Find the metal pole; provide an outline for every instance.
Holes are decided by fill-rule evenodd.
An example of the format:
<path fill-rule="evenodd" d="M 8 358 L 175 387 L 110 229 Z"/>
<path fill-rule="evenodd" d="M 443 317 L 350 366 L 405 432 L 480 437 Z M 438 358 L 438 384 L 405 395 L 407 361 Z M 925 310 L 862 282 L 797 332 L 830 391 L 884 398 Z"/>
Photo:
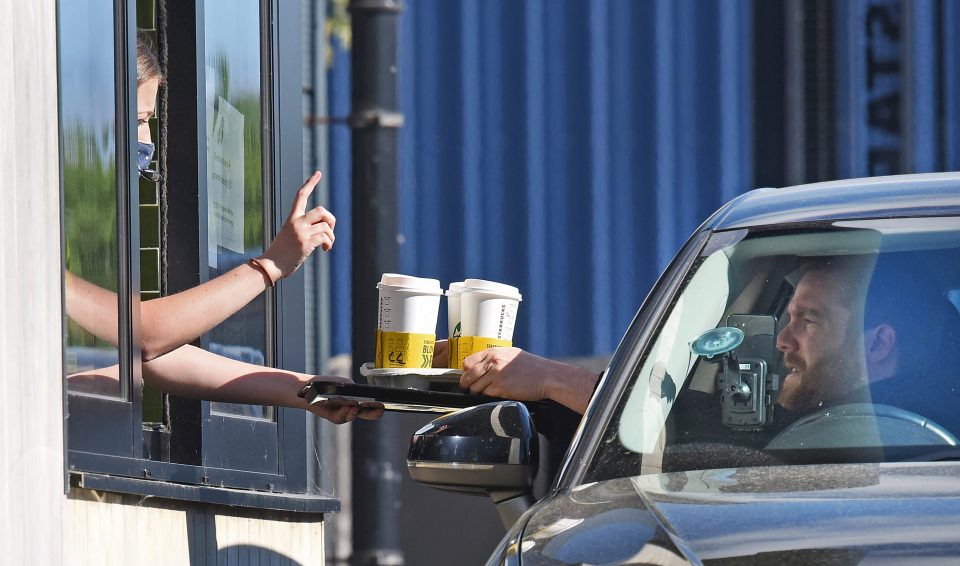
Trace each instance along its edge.
<path fill-rule="evenodd" d="M 353 38 L 351 74 L 352 182 L 352 344 L 354 376 L 359 376 L 359 365 L 374 358 L 378 298 L 375 285 L 383 272 L 397 272 L 398 243 L 397 238 L 397 141 L 403 117 L 397 112 L 397 46 L 399 3 L 392 0 L 351 0 L 350 5 Z M 399 500 L 404 444 L 398 436 L 394 422 L 388 416 L 375 423 L 360 421 L 353 424 L 352 457 L 353 565 L 402 565 L 404 561 L 399 539 Z"/>

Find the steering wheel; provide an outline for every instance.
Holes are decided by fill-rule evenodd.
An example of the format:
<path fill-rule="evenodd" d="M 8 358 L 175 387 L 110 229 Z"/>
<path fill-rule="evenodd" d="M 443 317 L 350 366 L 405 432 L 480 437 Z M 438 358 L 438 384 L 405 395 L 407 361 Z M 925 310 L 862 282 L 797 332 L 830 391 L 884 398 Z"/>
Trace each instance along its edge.
<path fill-rule="evenodd" d="M 925 417 L 903 409 L 885 404 L 853 403 L 821 409 L 798 420 L 782 431 L 767 444 L 766 450 L 786 450 L 807 448 L 822 449 L 903 447 L 918 446 L 959 446 L 960 442 L 954 435 L 938 424 Z"/>

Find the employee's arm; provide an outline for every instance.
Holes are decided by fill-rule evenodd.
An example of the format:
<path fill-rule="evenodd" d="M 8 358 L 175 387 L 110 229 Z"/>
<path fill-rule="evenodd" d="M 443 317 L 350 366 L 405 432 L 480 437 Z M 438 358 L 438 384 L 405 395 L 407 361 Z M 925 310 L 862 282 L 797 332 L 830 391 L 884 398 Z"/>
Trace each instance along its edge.
<path fill-rule="evenodd" d="M 329 251 L 334 242 L 335 217 L 321 206 L 305 212 L 306 202 L 321 176 L 316 172 L 300 189 L 285 224 L 267 251 L 259 258 L 260 268 L 245 263 L 216 278 L 201 285 L 173 295 L 142 302 L 140 311 L 141 345 L 143 360 L 151 360 L 192 341 L 238 311 L 278 280 L 295 272 L 316 247 Z M 118 302 L 117 295 L 68 272 L 65 280 L 67 315 L 85 329 L 112 344 L 117 345 L 118 324 L 117 320 Z"/>
<path fill-rule="evenodd" d="M 146 301 L 140 303 L 141 350 L 143 359 L 150 360 L 182 345 L 191 342 L 239 310 L 262 292 L 268 286 L 262 272 L 245 263 L 206 283 L 177 294 Z M 66 276 L 66 306 L 67 316 L 89 332 L 114 345 L 118 344 L 118 295 L 68 272 Z"/>
<path fill-rule="evenodd" d="M 219 402 L 276 406 L 306 409 L 338 425 L 358 418 L 373 420 L 383 415 L 383 407 L 378 404 L 361 405 L 354 401 L 337 398 L 311 405 L 297 395 L 307 382 L 318 379 L 334 382 L 352 382 L 348 379 L 332 376 L 316 376 L 248 364 L 230 359 L 190 346 L 185 346 L 141 366 L 145 382 L 167 393 L 189 398 Z M 71 391 L 111 395 L 119 391 L 119 367 L 115 365 L 68 375 L 68 381 Z"/>
<path fill-rule="evenodd" d="M 356 402 L 334 399 L 323 404 L 310 405 L 297 395 L 308 382 L 319 379 L 332 382 L 353 383 L 347 378 L 332 376 L 319 376 L 249 364 L 231 359 L 188 345 L 177 349 L 142 365 L 144 381 L 162 391 L 184 397 L 220 402 L 263 405 L 298 408 L 309 410 L 335 423 L 349 422 L 355 418 L 372 420 L 380 417 L 383 412 L 382 406 L 360 405 Z"/>

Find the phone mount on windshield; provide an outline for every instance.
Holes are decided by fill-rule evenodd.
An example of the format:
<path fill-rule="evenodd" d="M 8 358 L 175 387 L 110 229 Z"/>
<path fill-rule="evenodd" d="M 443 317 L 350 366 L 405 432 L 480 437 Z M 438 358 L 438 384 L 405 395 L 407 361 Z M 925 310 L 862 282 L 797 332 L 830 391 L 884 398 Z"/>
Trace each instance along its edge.
<path fill-rule="evenodd" d="M 761 358 L 738 358 L 735 351 L 744 343 L 745 333 L 737 327 L 726 326 L 712 329 L 702 334 L 690 343 L 690 351 L 710 363 L 719 363 L 721 366 L 717 376 L 717 392 L 720 399 L 722 414 L 721 419 L 723 424 L 729 428 L 740 431 L 759 431 L 772 421 L 775 383 L 768 376 L 767 361 Z"/>

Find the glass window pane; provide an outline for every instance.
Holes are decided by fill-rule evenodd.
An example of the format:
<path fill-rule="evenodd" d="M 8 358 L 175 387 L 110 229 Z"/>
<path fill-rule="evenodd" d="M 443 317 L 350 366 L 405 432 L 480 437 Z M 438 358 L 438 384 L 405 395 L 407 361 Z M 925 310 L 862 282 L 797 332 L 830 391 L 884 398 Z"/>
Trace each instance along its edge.
<path fill-rule="evenodd" d="M 118 329 L 117 317 L 118 251 L 117 246 L 115 141 L 116 137 L 113 14 L 113 3 L 83 0 L 63 3 L 59 7 L 60 27 L 61 130 L 63 150 L 66 304 L 68 319 L 66 363 L 69 390 L 116 396 L 121 392 L 116 366 L 118 359 L 116 344 Z"/>
<path fill-rule="evenodd" d="M 253 0 L 212 0 L 205 4 L 208 238 L 209 275 L 211 279 L 262 253 L 265 248 L 263 219 L 264 211 L 261 124 L 260 3 Z M 262 295 L 210 333 L 210 351 L 232 358 L 256 364 L 267 362 L 267 341 L 266 298 Z M 215 403 L 212 410 L 219 412 L 273 418 L 272 408 Z"/>

